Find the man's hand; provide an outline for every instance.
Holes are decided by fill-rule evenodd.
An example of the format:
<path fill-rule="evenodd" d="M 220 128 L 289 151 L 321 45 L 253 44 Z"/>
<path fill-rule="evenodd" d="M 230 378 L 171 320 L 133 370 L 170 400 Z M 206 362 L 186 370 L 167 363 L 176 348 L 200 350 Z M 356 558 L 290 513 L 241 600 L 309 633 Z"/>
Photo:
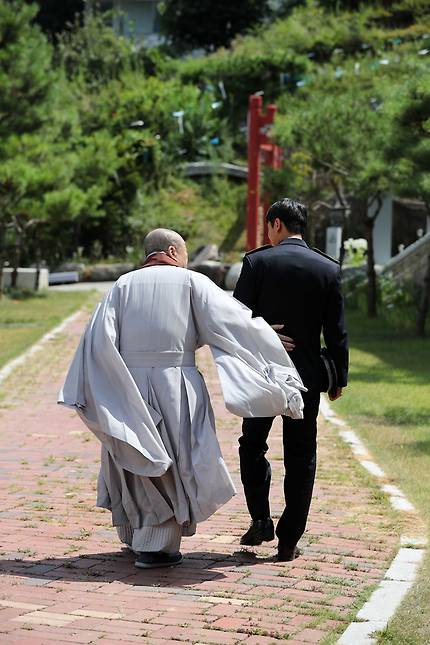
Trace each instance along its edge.
<path fill-rule="evenodd" d="M 295 344 L 293 339 L 289 337 L 282 334 L 278 333 L 278 337 L 279 337 L 284 348 L 287 352 L 291 352 L 295 348 Z M 275 331 L 277 331 L 285 326 L 281 324 L 270 325 Z"/>
<path fill-rule="evenodd" d="M 335 393 L 333 394 L 329 394 L 329 397 L 330 401 L 334 401 L 342 396 L 342 392 L 343 388 L 341 387 L 337 387 Z"/>

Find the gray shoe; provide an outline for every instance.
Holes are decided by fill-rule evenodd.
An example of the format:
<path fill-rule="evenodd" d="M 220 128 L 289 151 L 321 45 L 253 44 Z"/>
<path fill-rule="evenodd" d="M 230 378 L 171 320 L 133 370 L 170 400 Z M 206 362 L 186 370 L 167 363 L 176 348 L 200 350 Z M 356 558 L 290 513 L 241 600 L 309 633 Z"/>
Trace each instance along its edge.
<path fill-rule="evenodd" d="M 178 552 L 170 554 L 160 551 L 158 552 L 140 552 L 137 559 L 135 561 L 135 566 L 139 568 L 149 569 L 174 566 L 180 564 L 183 559 L 182 553 Z"/>

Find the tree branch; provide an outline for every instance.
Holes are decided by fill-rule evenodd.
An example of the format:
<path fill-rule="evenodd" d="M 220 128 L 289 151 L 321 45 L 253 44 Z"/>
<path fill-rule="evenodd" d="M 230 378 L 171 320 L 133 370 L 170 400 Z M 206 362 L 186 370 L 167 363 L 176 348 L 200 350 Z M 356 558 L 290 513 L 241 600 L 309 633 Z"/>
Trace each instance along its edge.
<path fill-rule="evenodd" d="M 337 174 L 347 177 L 351 173 L 349 173 L 342 169 L 337 167 L 334 165 L 316 158 L 315 161 L 322 166 L 329 169 L 333 171 Z"/>
<path fill-rule="evenodd" d="M 345 198 L 344 195 L 342 187 L 338 185 L 334 178 L 330 177 L 329 181 L 334 191 L 339 202 L 344 209 L 346 209 L 348 205 L 348 203 Z"/>

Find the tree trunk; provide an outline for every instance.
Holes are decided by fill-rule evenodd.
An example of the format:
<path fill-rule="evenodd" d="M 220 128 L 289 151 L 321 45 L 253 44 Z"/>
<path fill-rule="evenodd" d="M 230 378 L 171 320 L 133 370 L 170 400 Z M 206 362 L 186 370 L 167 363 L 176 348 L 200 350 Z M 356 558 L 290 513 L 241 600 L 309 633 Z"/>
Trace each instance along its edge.
<path fill-rule="evenodd" d="M 426 320 L 430 305 L 430 255 L 428 255 L 427 260 L 427 267 L 424 279 L 424 282 L 419 305 L 416 323 L 416 332 L 418 336 L 423 337 L 425 336 L 425 328 Z"/>
<path fill-rule="evenodd" d="M 375 268 L 374 233 L 374 228 L 376 220 L 382 208 L 383 202 L 381 192 L 376 192 L 372 198 L 364 200 L 364 206 L 366 210 L 364 222 L 365 226 L 367 245 L 367 277 L 368 281 L 367 292 L 367 314 L 369 318 L 375 318 L 377 315 L 377 278 Z M 369 208 L 374 204 L 376 204 L 373 214 L 369 216 Z"/>
<path fill-rule="evenodd" d="M 20 263 L 22 251 L 23 243 L 23 236 L 22 231 L 17 231 L 16 234 L 17 235 L 16 240 L 14 247 L 14 254 L 13 271 L 11 277 L 11 288 L 16 288 L 18 279 L 18 270 Z"/>
<path fill-rule="evenodd" d="M 367 277 L 368 281 L 367 290 L 367 314 L 369 318 L 375 318 L 377 315 L 377 281 L 375 269 L 374 247 L 373 238 L 375 219 L 374 217 L 367 217 L 365 223 L 366 229 L 367 251 Z"/>
<path fill-rule="evenodd" d="M 15 245 L 14 251 L 13 270 L 11 276 L 11 288 L 16 288 L 18 279 L 18 269 L 20 260 L 19 245 L 18 240 Z"/>
<path fill-rule="evenodd" d="M 39 246 L 38 244 L 36 251 L 36 272 L 35 277 L 34 290 L 37 292 L 39 288 L 40 275 L 41 259 L 41 251 Z"/>

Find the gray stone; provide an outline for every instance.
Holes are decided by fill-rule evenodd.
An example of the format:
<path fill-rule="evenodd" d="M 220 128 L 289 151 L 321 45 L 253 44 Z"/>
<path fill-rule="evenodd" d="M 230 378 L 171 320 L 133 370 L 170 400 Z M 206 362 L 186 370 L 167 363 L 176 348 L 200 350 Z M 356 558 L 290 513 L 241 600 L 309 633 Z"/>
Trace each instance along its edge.
<path fill-rule="evenodd" d="M 417 564 L 409 562 L 401 562 L 395 560 L 392 564 L 388 570 L 385 575 L 385 579 L 392 580 L 408 581 L 412 581 L 416 578 Z"/>
<path fill-rule="evenodd" d="M 242 268 L 242 262 L 238 262 L 231 265 L 227 273 L 225 280 L 225 288 L 228 290 L 233 291 L 235 288 L 241 272 Z"/>
<path fill-rule="evenodd" d="M 214 244 L 209 244 L 198 248 L 196 252 L 193 255 L 189 264 L 189 268 L 192 269 L 197 266 L 204 262 L 209 261 L 219 261 L 219 253 L 218 246 Z"/>
<path fill-rule="evenodd" d="M 73 261 L 69 262 L 64 262 L 59 265 L 55 268 L 55 272 L 78 272 L 80 275 L 85 269 L 85 264 L 77 262 L 71 262 Z"/>
<path fill-rule="evenodd" d="M 415 508 L 409 500 L 403 495 L 399 496 L 392 495 L 390 498 L 390 502 L 393 508 L 398 511 L 403 512 L 414 512 Z"/>
<path fill-rule="evenodd" d="M 368 601 L 357 614 L 358 619 L 373 621 L 388 621 L 396 611 L 402 600 L 411 586 L 411 582 L 399 581 L 383 580 L 378 587 L 373 593 Z"/>
<path fill-rule="evenodd" d="M 364 460 L 360 461 L 361 464 L 369 473 L 378 478 L 383 478 L 386 476 L 384 471 L 374 462 L 370 460 Z"/>
<path fill-rule="evenodd" d="M 16 283 L 17 288 L 22 289 L 35 290 L 36 268 L 18 268 L 17 285 Z M 44 289 L 48 288 L 48 269 L 42 267 L 39 274 L 38 289 Z M 7 288 L 11 285 L 13 269 L 6 266 L 3 270 L 3 288 Z"/>
<path fill-rule="evenodd" d="M 430 230 L 425 235 L 407 247 L 388 261 L 384 268 L 384 273 L 391 274 L 398 282 L 403 283 L 412 282 L 419 285 L 423 284 L 425 274 L 427 268 L 428 256 L 430 252 Z"/>
<path fill-rule="evenodd" d="M 372 621 L 368 622 L 358 623 L 355 622 L 351 623 L 346 630 L 337 641 L 338 645 L 370 645 L 376 643 L 376 638 L 371 638 L 374 632 L 382 630 L 386 626 L 386 622 L 382 621 Z"/>
<path fill-rule="evenodd" d="M 67 284 L 79 282 L 79 273 L 76 271 L 63 271 L 57 272 L 49 273 L 49 285 L 62 284 Z"/>
<path fill-rule="evenodd" d="M 97 264 L 86 268 L 81 278 L 85 281 L 95 282 L 116 281 L 121 276 L 135 269 L 135 266 L 131 263 L 124 263 L 122 264 Z"/>
<path fill-rule="evenodd" d="M 194 266 L 189 266 L 189 268 L 195 271 L 203 274 L 210 278 L 215 284 L 220 287 L 224 287 L 225 278 L 227 271 L 225 265 L 219 262 L 211 261 L 206 261 Z"/>
<path fill-rule="evenodd" d="M 425 550 L 414 548 L 401 547 L 395 559 L 395 561 L 412 563 L 419 564 L 425 554 Z"/>

